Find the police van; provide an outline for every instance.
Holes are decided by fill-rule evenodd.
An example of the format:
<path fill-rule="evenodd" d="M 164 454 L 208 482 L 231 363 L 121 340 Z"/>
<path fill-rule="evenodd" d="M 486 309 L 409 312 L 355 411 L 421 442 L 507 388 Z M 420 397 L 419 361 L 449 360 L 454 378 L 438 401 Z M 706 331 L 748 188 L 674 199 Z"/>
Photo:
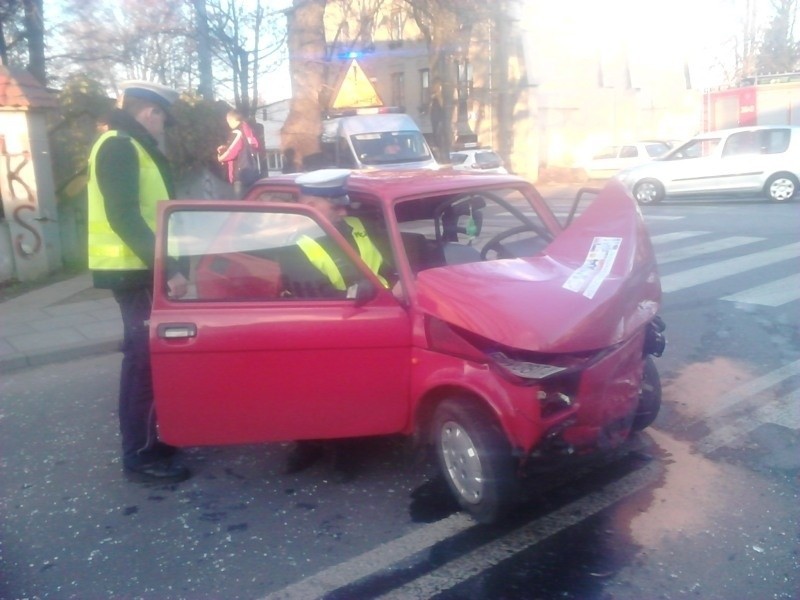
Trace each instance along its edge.
<path fill-rule="evenodd" d="M 420 129 L 411 117 L 396 107 L 349 109 L 333 113 L 324 120 L 321 141 L 322 152 L 326 165 L 344 168 L 361 169 L 435 169 L 438 165 Z"/>

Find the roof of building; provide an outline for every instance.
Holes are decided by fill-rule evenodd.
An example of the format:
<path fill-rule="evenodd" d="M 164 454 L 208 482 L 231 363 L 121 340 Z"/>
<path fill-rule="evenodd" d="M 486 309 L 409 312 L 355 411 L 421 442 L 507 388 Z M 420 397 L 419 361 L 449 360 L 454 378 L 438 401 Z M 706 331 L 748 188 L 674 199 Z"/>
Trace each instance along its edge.
<path fill-rule="evenodd" d="M 28 72 L 24 70 L 15 69 L 0 65 L 0 109 L 7 108 L 18 108 L 27 110 L 41 108 L 53 108 L 57 106 L 57 98 L 49 91 Z"/>

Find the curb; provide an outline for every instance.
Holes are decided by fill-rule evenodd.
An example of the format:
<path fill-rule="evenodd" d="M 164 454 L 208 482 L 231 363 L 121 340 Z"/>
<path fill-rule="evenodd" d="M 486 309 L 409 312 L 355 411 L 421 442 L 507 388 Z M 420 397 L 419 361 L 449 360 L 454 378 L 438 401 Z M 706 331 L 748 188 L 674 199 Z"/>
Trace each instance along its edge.
<path fill-rule="evenodd" d="M 7 374 L 33 367 L 70 361 L 75 359 L 103 354 L 120 352 L 121 338 L 117 340 L 108 340 L 90 343 L 82 343 L 32 354 L 14 354 L 0 358 L 0 374 Z"/>

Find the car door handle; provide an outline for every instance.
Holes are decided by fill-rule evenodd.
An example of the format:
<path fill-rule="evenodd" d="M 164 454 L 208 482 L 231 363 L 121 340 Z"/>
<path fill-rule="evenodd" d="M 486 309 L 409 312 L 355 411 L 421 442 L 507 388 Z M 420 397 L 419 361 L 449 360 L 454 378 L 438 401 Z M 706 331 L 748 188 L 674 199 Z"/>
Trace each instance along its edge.
<path fill-rule="evenodd" d="M 163 323 L 158 325 L 157 330 L 158 337 L 164 339 L 179 339 L 196 337 L 197 333 L 197 326 L 193 323 Z"/>

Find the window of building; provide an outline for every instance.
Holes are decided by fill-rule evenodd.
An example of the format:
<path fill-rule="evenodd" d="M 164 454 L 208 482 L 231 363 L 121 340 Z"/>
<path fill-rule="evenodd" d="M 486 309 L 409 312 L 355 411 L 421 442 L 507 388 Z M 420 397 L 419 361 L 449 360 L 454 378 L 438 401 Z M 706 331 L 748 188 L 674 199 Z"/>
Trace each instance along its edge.
<path fill-rule="evenodd" d="M 391 13 L 389 27 L 389 38 L 394 42 L 403 42 L 403 31 L 404 27 L 403 16 L 403 12 L 398 8 L 394 8 Z"/>
<path fill-rule="evenodd" d="M 267 166 L 270 171 L 282 171 L 283 165 L 282 154 L 278 151 L 267 151 Z"/>
<path fill-rule="evenodd" d="M 431 94 L 430 81 L 430 70 L 426 68 L 419 71 L 420 77 L 420 112 L 426 112 L 430 103 Z"/>
<path fill-rule="evenodd" d="M 392 106 L 405 107 L 405 91 L 404 72 L 396 72 L 391 74 L 391 84 Z"/>

